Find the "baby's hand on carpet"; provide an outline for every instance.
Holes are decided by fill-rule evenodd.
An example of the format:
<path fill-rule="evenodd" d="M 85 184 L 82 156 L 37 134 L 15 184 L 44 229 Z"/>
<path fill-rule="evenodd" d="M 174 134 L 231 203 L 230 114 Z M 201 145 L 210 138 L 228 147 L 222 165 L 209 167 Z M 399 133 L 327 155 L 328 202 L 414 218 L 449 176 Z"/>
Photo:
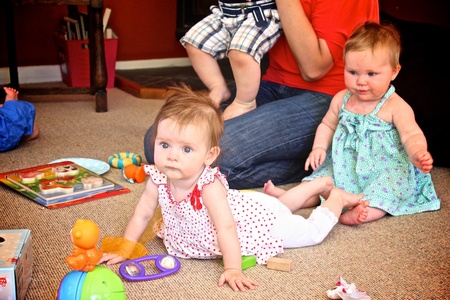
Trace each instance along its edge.
<path fill-rule="evenodd" d="M 221 275 L 219 279 L 218 285 L 219 287 L 223 286 L 225 282 L 235 291 L 246 291 L 246 288 L 253 290 L 258 284 L 257 282 L 251 279 L 246 277 L 242 272 L 241 270 L 237 269 L 226 269 Z"/>
<path fill-rule="evenodd" d="M 116 264 L 122 262 L 126 260 L 126 258 L 117 254 L 113 253 L 103 253 L 103 255 L 98 264 L 104 263 L 105 262 L 109 265 Z"/>

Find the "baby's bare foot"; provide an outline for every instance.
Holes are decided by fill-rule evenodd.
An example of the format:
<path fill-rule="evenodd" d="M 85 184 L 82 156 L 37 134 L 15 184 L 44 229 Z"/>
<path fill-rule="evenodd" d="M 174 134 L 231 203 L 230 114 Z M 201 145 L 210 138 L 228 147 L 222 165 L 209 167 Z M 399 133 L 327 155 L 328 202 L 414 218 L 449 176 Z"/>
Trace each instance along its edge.
<path fill-rule="evenodd" d="M 220 104 L 220 103 L 229 99 L 231 95 L 230 91 L 229 91 L 228 87 L 224 87 L 226 88 L 215 88 L 210 91 L 209 96 L 213 101 L 218 108 Z"/>
<path fill-rule="evenodd" d="M 370 202 L 371 201 L 365 200 L 359 203 L 359 204 L 352 208 L 347 210 L 344 214 L 341 215 L 339 219 L 340 223 L 347 225 L 357 225 L 365 222 L 368 216 L 369 209 L 368 206 Z"/>
<path fill-rule="evenodd" d="M 6 94 L 5 101 L 10 100 L 18 100 L 18 91 L 16 89 L 9 87 L 4 87 L 4 90 Z"/>
<path fill-rule="evenodd" d="M 248 103 L 244 103 L 239 101 L 236 99 L 224 110 L 223 116 L 224 120 L 226 120 L 234 118 L 249 112 L 255 109 L 256 109 L 256 100 L 254 100 Z"/>
<path fill-rule="evenodd" d="M 39 128 L 38 128 L 35 123 L 34 126 L 32 134 L 28 135 L 29 136 L 24 136 L 22 139 L 23 142 L 25 142 L 29 141 L 38 137 L 40 132 Z"/>
<path fill-rule="evenodd" d="M 275 186 L 271 180 L 270 180 L 264 184 L 264 186 L 263 190 L 266 194 L 277 198 L 284 194 L 286 191 L 280 188 Z"/>
<path fill-rule="evenodd" d="M 361 200 L 364 196 L 363 194 L 355 194 L 347 192 L 339 188 L 334 188 L 330 191 L 330 195 L 329 198 L 340 199 L 344 208 L 350 208 L 354 207 L 359 204 Z"/>

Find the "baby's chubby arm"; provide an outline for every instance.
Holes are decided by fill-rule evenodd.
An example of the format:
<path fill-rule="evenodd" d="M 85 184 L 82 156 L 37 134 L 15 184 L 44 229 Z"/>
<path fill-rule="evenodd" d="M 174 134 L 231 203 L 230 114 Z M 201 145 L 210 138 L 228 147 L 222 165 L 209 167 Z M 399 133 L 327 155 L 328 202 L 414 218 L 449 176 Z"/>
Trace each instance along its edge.
<path fill-rule="evenodd" d="M 347 90 L 342 90 L 335 95 L 332 100 L 329 108 L 322 121 L 318 126 L 314 140 L 312 150 L 309 155 L 305 163 L 305 170 L 309 170 L 309 165 L 314 170 L 322 164 L 325 160 L 327 152 L 332 143 L 333 136 L 339 121 L 338 117 L 340 108 L 342 104 L 342 100 Z"/>
<path fill-rule="evenodd" d="M 205 186 L 202 191 L 202 196 L 203 202 L 207 210 L 217 231 L 218 243 L 223 256 L 224 266 L 224 270 L 219 279 L 218 286 L 222 286 L 226 282 L 235 291 L 244 291 L 247 289 L 253 289 L 259 284 L 242 273 L 242 260 L 241 249 L 236 227 L 236 224 L 227 199 L 227 191 L 219 180 L 216 180 L 212 183 Z"/>
<path fill-rule="evenodd" d="M 412 164 L 418 168 L 424 173 L 429 173 L 433 166 L 433 160 L 431 155 L 427 149 L 427 140 L 421 129 L 415 120 L 413 109 L 401 98 L 397 96 L 392 103 L 392 121 L 399 133 L 401 141 L 404 146 L 410 160 Z"/>
<path fill-rule="evenodd" d="M 118 251 L 114 251 L 114 253 L 105 253 L 99 262 L 100 263 L 107 262 L 108 265 L 119 263 L 125 261 L 133 251 L 134 246 L 138 241 L 150 222 L 154 215 L 158 204 L 158 189 L 151 179 L 147 180 L 145 189 L 142 195 L 126 228 L 124 235 L 124 239 L 130 242 L 123 243 Z"/>

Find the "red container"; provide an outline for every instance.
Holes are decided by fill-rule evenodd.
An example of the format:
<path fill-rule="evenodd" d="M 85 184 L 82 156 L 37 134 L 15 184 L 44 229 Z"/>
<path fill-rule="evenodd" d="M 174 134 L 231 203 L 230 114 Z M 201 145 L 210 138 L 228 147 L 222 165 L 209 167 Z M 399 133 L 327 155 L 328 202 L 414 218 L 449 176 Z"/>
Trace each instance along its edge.
<path fill-rule="evenodd" d="M 56 42 L 58 49 L 60 62 L 60 66 L 63 82 L 70 87 L 90 87 L 90 70 L 89 51 L 88 47 L 89 43 L 88 40 L 65 40 L 60 36 L 56 36 Z M 109 39 L 104 39 L 104 44 L 107 74 L 108 78 L 107 88 L 113 88 L 114 84 L 116 65 L 118 38 L 113 38 Z"/>

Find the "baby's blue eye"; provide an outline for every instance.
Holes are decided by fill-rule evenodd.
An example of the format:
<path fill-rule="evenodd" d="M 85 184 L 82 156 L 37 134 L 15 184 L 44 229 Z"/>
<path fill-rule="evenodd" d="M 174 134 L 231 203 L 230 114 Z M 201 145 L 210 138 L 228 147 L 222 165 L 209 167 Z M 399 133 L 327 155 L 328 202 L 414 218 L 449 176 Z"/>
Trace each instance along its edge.
<path fill-rule="evenodd" d="M 166 149 L 170 146 L 166 143 L 162 142 L 161 145 L 162 148 Z"/>
<path fill-rule="evenodd" d="M 189 153 L 192 152 L 192 148 L 188 147 L 184 147 L 183 150 L 185 153 Z"/>

